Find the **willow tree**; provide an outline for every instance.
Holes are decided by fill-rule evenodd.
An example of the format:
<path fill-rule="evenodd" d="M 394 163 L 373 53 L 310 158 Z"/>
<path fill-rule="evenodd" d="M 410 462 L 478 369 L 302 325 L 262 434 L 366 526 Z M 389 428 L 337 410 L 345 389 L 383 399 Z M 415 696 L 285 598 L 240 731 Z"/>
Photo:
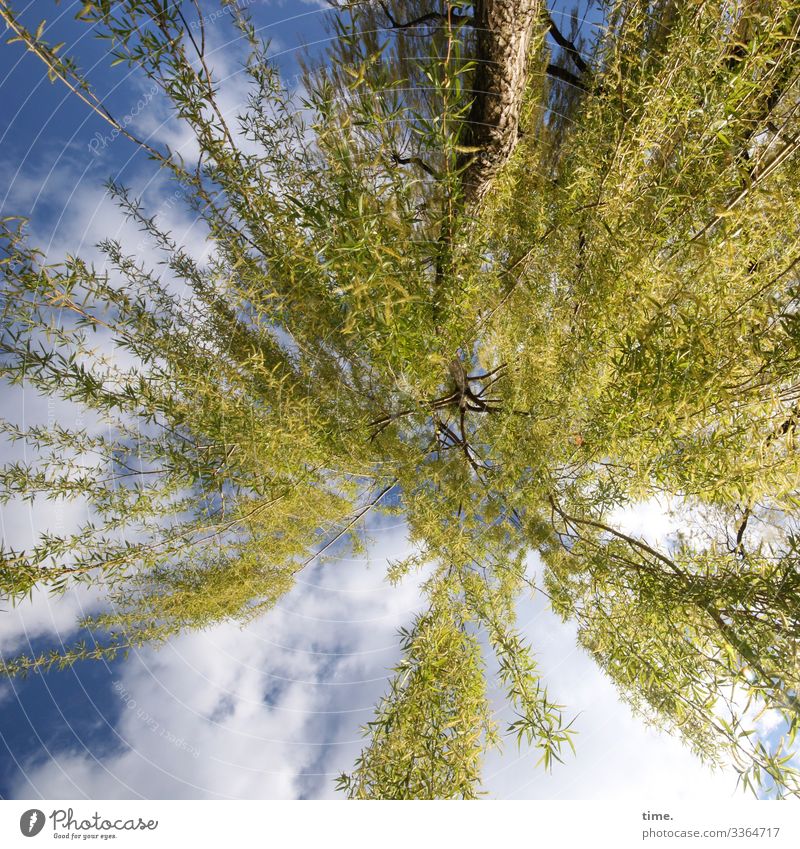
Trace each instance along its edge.
<path fill-rule="evenodd" d="M 31 444 L 36 461 L 3 469 L 5 497 L 85 498 L 93 519 L 70 534 L 46 533 L 30 551 L 3 550 L 0 589 L 16 603 L 38 585 L 56 591 L 84 582 L 103 589 L 106 611 L 83 622 L 93 639 L 64 651 L 6 658 L 4 672 L 22 674 L 163 641 L 179 631 L 258 616 L 290 588 L 297 572 L 348 544 L 370 511 L 394 511 L 406 521 L 415 553 L 390 568 L 390 581 L 425 567 L 426 609 L 402 631 L 402 659 L 368 729 L 366 748 L 339 786 L 352 797 L 471 797 L 479 793 L 481 757 L 508 732 L 538 749 L 546 766 L 563 757 L 573 730 L 541 680 L 532 648 L 515 625 L 515 604 L 533 585 L 526 566 L 534 551 L 542 560 L 535 584 L 640 715 L 681 735 L 710 763 L 733 763 L 747 786 L 780 795 L 800 792 L 791 759 L 798 724 L 800 543 L 797 531 L 800 319 L 798 275 L 800 5 L 790 0 L 603 2 L 591 9 L 597 27 L 588 34 L 535 0 L 340 2 L 332 12 L 332 45 L 325 60 L 307 61 L 302 110 L 238 6 L 226 3 L 243 46 L 251 96 L 235 117 L 222 112 L 198 6 L 154 0 L 88 1 L 79 14 L 106 40 L 112 61 L 127 63 L 158 85 L 199 142 L 197 166 L 137 137 L 111 114 L 64 50 L 2 0 L 0 13 L 14 36 L 111 128 L 146 150 L 156 168 L 179 186 L 195 216 L 207 226 L 210 257 L 202 263 L 182 248 L 122 185 L 108 188 L 164 255 L 153 269 L 109 238 L 102 267 L 71 257 L 56 262 L 29 244 L 18 221 L 5 220 L 3 370 L 6 379 L 84 406 L 97 428 L 3 426 L 7 437 Z M 644 541 L 619 525 L 620 512 L 654 498 L 670 505 L 683 530 L 671 539 Z M 488 651 L 517 717 L 510 728 L 497 728 L 486 700 Z M 761 710 L 780 720 L 778 743 L 752 734 Z"/>

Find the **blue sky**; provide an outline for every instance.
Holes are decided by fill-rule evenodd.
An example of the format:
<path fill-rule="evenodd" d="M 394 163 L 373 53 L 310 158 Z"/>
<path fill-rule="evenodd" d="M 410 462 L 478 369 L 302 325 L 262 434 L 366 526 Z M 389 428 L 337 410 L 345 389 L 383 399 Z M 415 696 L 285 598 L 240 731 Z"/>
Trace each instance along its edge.
<path fill-rule="evenodd" d="M 350 766 L 361 745 L 359 727 L 368 721 L 397 655 L 396 629 L 410 620 L 420 601 L 413 579 L 394 589 L 384 579 L 387 558 L 400 558 L 408 545 L 401 522 L 373 519 L 367 556 L 349 558 L 345 549 L 336 565 L 309 569 L 279 607 L 244 631 L 231 624 L 175 639 L 159 651 L 144 650 L 123 661 L 92 664 L 0 685 L 0 797 L 9 798 L 207 797 L 212 798 L 325 798 L 333 795 L 333 776 Z M 55 257 L 71 252 L 93 257 L 93 243 L 109 235 L 146 254 L 140 235 L 113 209 L 102 186 L 109 176 L 135 187 L 196 255 L 203 255 L 203 235 L 144 157 L 125 139 L 108 140 L 108 127 L 61 88 L 48 83 L 37 60 L 16 46 L 0 48 L 0 167 L 6 179 L 0 185 L 2 213 L 29 215 L 33 239 Z M 548 775 L 534 767 L 537 756 L 510 743 L 486 763 L 486 790 L 501 798 L 730 798 L 735 783 L 730 773 L 710 773 L 677 741 L 644 726 L 617 697 L 613 688 L 576 644 L 573 629 L 558 622 L 540 601 L 522 600 L 519 621 L 532 640 L 553 696 L 578 715 L 578 756 Z M 148 83 L 121 66 L 109 70 L 87 27 L 72 20 L 80 3 L 37 0 L 23 17 L 31 24 L 47 17 L 53 40 L 75 44 L 83 66 L 115 116 L 131 115 L 136 132 L 190 151 L 188 135 L 172 122 L 162 98 L 150 95 Z M 82 591 L 56 600 L 39 593 L 31 604 L 0 613 L 0 651 L 34 649 L 73 639 L 72 623 L 78 613 L 97 609 L 98 599 Z M 321 46 L 323 3 L 309 2 L 252 2 L 248 7 L 287 77 L 296 73 L 296 48 L 303 43 Z M 23 545 L 47 527 L 68 527 L 80 520 L 80 508 L 37 503 L 4 507 L 0 516 L 6 542 Z M 211 59 L 223 82 L 223 106 L 234 112 L 244 93 L 231 31 L 222 18 L 210 20 Z M 29 424 L 55 418 L 72 424 L 78 412 L 17 389 L 5 390 L 4 407 Z M 634 528 L 655 540 L 669 531 L 667 518 L 651 507 L 627 518 Z M 510 718 L 495 692 L 499 723 Z"/>

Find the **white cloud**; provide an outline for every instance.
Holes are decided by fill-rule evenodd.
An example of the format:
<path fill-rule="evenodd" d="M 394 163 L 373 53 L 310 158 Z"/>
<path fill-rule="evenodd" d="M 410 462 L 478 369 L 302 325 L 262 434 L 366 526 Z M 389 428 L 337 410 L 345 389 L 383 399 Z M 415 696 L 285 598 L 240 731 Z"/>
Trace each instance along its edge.
<path fill-rule="evenodd" d="M 118 686 L 121 715 L 113 728 L 124 751 L 98 759 L 90 752 L 57 752 L 49 762 L 28 764 L 12 791 L 16 797 L 169 797 L 282 798 L 334 796 L 334 775 L 349 768 L 361 746 L 358 728 L 369 719 L 376 700 L 385 691 L 387 671 L 397 659 L 396 626 L 409 621 L 419 603 L 416 580 L 393 589 L 383 579 L 386 558 L 402 555 L 405 545 L 402 528 L 382 532 L 371 549 L 370 565 L 362 560 L 338 560 L 312 570 L 276 609 L 245 630 L 229 625 L 178 638 L 159 651 L 141 651 L 125 665 Z M 504 753 L 489 755 L 485 771 L 486 789 L 499 798 L 624 799 L 654 797 L 661 799 L 729 798 L 736 781 L 731 773 L 712 774 L 676 739 L 645 727 L 618 698 L 612 685 L 575 643 L 574 629 L 561 623 L 539 603 L 520 605 L 521 624 L 534 645 L 551 697 L 565 704 L 568 715 L 578 715 L 577 753 L 549 774 L 534 766 L 537 756 L 508 740 Z M 498 701 L 500 725 L 509 722 L 509 709 Z"/>
<path fill-rule="evenodd" d="M 551 773 L 534 766 L 539 756 L 534 749 L 518 749 L 514 740 L 508 739 L 503 756 L 494 755 L 489 758 L 485 774 L 492 795 L 507 798 L 632 800 L 647 797 L 661 800 L 724 799 L 733 795 L 736 779 L 735 773 L 710 770 L 677 738 L 648 727 L 620 700 L 615 687 L 584 650 L 577 646 L 574 625 L 561 623 L 540 598 L 537 602 L 527 602 L 520 606 L 520 622 L 533 647 L 550 698 L 565 707 L 565 716 L 574 718 L 576 756 L 567 750 L 564 764 L 555 764 Z M 498 714 L 498 721 L 507 725 L 512 718 L 507 706 Z"/>
<path fill-rule="evenodd" d="M 122 712 L 114 730 L 128 750 L 97 760 L 88 752 L 61 752 L 45 763 L 28 764 L 14 789 L 14 796 L 161 797 L 291 798 L 301 795 L 331 795 L 334 772 L 350 766 L 360 745 L 358 727 L 369 719 L 373 705 L 385 687 L 385 675 L 397 657 L 396 627 L 410 618 L 420 601 L 414 579 L 397 589 L 383 581 L 385 558 L 404 549 L 403 528 L 382 531 L 371 558 L 374 568 L 363 561 L 338 560 L 314 569 L 272 612 L 244 631 L 231 624 L 176 639 L 159 651 L 145 650 L 129 660 L 117 685 Z"/>
<path fill-rule="evenodd" d="M 676 533 L 680 526 L 674 515 L 669 511 L 677 505 L 668 499 L 660 499 L 653 497 L 644 502 L 623 508 L 619 508 L 612 512 L 610 519 L 610 523 L 624 532 L 639 537 L 652 545 L 665 544 L 668 538 Z"/>

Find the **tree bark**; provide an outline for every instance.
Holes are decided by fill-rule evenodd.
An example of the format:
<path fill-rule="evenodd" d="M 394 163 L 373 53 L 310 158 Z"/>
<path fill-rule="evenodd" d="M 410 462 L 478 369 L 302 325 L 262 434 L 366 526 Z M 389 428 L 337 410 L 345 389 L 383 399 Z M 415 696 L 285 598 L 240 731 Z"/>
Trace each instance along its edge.
<path fill-rule="evenodd" d="M 485 197 L 497 172 L 512 154 L 517 142 L 520 111 L 525 87 L 531 38 L 535 28 L 543 25 L 541 0 L 478 0 L 475 5 L 474 25 L 476 42 L 475 57 L 477 64 L 473 85 L 474 98 L 468 118 L 468 127 L 464 137 L 465 146 L 479 148 L 477 152 L 462 154 L 460 165 L 466 168 L 461 176 L 467 204 L 477 204 Z"/>

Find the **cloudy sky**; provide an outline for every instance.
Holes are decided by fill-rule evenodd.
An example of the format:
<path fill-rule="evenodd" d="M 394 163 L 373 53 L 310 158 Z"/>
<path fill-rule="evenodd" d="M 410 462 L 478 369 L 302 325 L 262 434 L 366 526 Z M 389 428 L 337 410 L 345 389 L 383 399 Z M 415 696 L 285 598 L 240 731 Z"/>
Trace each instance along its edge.
<path fill-rule="evenodd" d="M 372 519 L 367 557 L 350 558 L 345 548 L 338 560 L 307 570 L 278 607 L 245 630 L 229 625 L 177 638 L 158 651 L 145 650 L 111 664 L 97 663 L 0 685 L 0 796 L 7 798 L 326 798 L 334 795 L 334 776 L 350 767 L 361 745 L 360 727 L 367 722 L 398 656 L 397 629 L 410 621 L 419 604 L 416 579 L 394 588 L 385 581 L 386 560 L 400 558 L 408 547 L 402 523 Z M 0 187 L 2 215 L 27 214 L 33 239 L 54 258 L 70 252 L 95 257 L 94 242 L 111 235 L 146 259 L 148 248 L 135 228 L 123 221 L 102 187 L 110 176 L 132 187 L 197 257 L 206 250 L 202 233 L 130 142 L 108 138 L 108 128 L 62 90 L 48 83 L 35 59 L 15 46 L 0 48 L 0 172 L 9 178 Z M 736 776 L 704 768 L 683 745 L 636 720 L 586 654 L 576 647 L 574 630 L 556 619 L 539 598 L 520 602 L 520 624 L 533 643 L 550 692 L 576 719 L 578 755 L 548 774 L 535 767 L 537 755 L 512 743 L 487 760 L 485 790 L 499 798 L 635 799 L 731 798 Z M 129 115 L 137 134 L 168 143 L 191 158 L 193 142 L 143 80 L 120 67 L 109 71 L 87 28 L 71 21 L 79 3 L 39 1 L 27 21 L 47 15 L 53 41 L 77 42 L 82 64 L 117 117 Z M 38 593 L 30 604 L 0 612 L 0 651 L 7 653 L 73 641 L 75 617 L 98 608 L 99 600 L 84 591 L 56 599 Z M 252 2 L 249 8 L 287 77 L 293 76 L 298 45 L 324 46 L 321 2 Z M 23 546 L 47 528 L 68 529 L 84 518 L 80 505 L 32 504 L 4 506 L 0 515 L 6 545 Z M 232 31 L 223 18 L 208 20 L 212 64 L 222 82 L 222 106 L 232 115 L 242 103 L 245 91 Z M 74 423 L 77 411 L 15 388 L 4 390 L 3 406 L 21 423 Z M 669 532 L 669 521 L 653 504 L 625 518 L 631 528 L 655 541 Z M 494 695 L 500 724 L 509 719 L 498 693 Z"/>

